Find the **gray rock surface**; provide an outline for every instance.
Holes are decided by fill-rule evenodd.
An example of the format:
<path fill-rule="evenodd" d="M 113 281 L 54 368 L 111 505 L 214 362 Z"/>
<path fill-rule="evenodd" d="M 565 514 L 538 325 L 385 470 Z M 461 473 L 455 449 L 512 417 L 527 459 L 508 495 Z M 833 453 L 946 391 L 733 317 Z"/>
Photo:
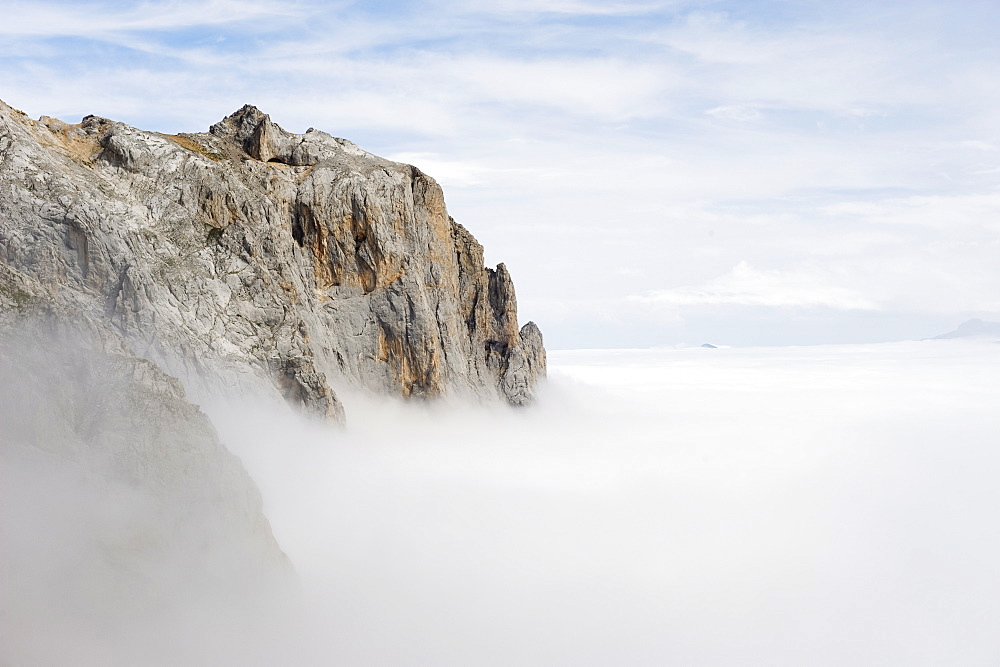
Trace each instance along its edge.
<path fill-rule="evenodd" d="M 536 381 L 546 373 L 541 333 L 532 322 L 518 328 L 514 288 L 505 266 L 484 269 L 482 248 L 465 228 L 448 217 L 440 185 L 415 167 L 385 160 L 321 131 L 289 134 L 254 107 L 246 106 L 201 134 L 161 135 L 90 115 L 74 126 L 45 116 L 36 121 L 0 102 L 0 307 L 14 313 L 43 301 L 49 309 L 120 338 L 125 349 L 182 379 L 189 386 L 253 386 L 261 381 L 311 413 L 337 421 L 343 413 L 331 385 L 348 384 L 404 397 L 463 394 L 524 405 L 531 400 Z"/>

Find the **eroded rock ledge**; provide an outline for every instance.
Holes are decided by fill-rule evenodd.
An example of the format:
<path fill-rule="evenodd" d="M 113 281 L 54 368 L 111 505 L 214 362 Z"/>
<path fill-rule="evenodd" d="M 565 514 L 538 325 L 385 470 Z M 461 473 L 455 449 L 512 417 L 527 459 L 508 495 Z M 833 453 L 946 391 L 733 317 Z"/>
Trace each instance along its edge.
<path fill-rule="evenodd" d="M 344 383 L 407 397 L 457 393 L 527 404 L 546 366 L 541 334 L 533 322 L 518 327 L 513 283 L 505 267 L 484 268 L 482 247 L 466 229 L 448 216 L 440 186 L 416 167 L 392 162 L 367 153 L 349 142 L 312 129 L 301 135 L 286 132 L 256 108 L 248 105 L 211 127 L 208 133 L 161 135 L 90 115 L 74 126 L 44 116 L 37 122 L 0 102 L 0 309 L 51 309 L 119 334 L 133 353 L 190 382 L 251 383 L 262 378 L 290 401 L 313 413 L 337 420 L 343 413 L 332 387 Z"/>

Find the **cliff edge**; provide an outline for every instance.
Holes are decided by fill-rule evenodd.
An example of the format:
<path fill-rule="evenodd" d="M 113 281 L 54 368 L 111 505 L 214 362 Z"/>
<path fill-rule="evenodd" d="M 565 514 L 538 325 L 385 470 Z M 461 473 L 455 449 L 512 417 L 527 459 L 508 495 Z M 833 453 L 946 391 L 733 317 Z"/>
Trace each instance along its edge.
<path fill-rule="evenodd" d="M 0 312 L 51 312 L 120 337 L 129 351 L 193 385 L 202 382 L 231 386 L 264 381 L 289 401 L 325 418 L 342 419 L 342 408 L 331 386 L 342 382 L 403 397 L 464 394 L 522 405 L 531 401 L 536 381 L 546 373 L 541 331 L 532 323 L 518 326 L 513 283 L 504 265 L 485 269 L 481 244 L 447 213 L 440 185 L 415 167 L 378 158 L 347 141 L 313 129 L 301 135 L 286 132 L 258 109 L 248 105 L 199 134 L 162 135 L 91 115 L 72 125 L 45 116 L 36 121 L 0 102 Z"/>

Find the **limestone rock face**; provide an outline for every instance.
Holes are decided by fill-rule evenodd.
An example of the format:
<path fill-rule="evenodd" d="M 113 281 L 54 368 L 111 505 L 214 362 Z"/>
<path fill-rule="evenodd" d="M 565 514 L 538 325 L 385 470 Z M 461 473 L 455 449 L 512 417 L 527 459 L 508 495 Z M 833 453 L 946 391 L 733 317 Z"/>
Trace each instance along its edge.
<path fill-rule="evenodd" d="M 131 354 L 154 362 L 192 387 L 202 381 L 237 386 L 261 381 L 313 414 L 339 420 L 343 411 L 330 385 L 347 384 L 406 397 L 452 393 L 502 399 L 518 406 L 530 402 L 537 379 L 546 373 L 541 333 L 532 322 L 518 328 L 513 284 L 505 267 L 484 268 L 482 248 L 467 230 L 448 216 L 440 185 L 415 167 L 384 160 L 323 132 L 287 133 L 254 107 L 246 106 L 202 133 L 171 136 L 147 132 L 91 115 L 75 126 L 44 116 L 37 122 L 0 102 L 0 307 L 12 312 L 38 301 L 120 336 Z"/>

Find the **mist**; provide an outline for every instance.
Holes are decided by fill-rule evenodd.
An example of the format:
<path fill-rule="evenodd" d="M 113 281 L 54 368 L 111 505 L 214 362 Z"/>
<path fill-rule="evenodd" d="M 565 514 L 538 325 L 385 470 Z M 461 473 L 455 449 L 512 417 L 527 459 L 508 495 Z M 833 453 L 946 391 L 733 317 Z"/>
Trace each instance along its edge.
<path fill-rule="evenodd" d="M 204 414 L 191 412 L 165 432 L 152 426 L 134 384 L 116 377 L 114 365 L 69 346 L 65 355 L 23 347 L 3 367 L 0 526 L 2 661 L 9 664 L 400 665 L 699 665 L 986 664 L 997 654 L 1000 584 L 994 574 L 1000 543 L 993 512 L 998 505 L 999 345 L 982 341 L 958 340 L 793 348 L 620 350 L 552 352 L 550 377 L 534 406 L 518 410 L 456 401 L 406 402 L 339 389 L 350 419 L 345 429 L 321 425 L 277 404 L 219 395 L 201 405 L 233 456 L 199 435 Z"/>
<path fill-rule="evenodd" d="M 138 359 L 96 330 L 51 322 L 25 321 L 0 333 L 0 665 L 151 665 L 266 664 L 266 649 L 279 646 L 273 633 L 294 603 L 296 580 L 290 564 L 275 542 L 261 510 L 261 496 L 238 460 L 221 445 L 207 417 L 186 401 L 180 383 L 146 360 Z"/>
<path fill-rule="evenodd" d="M 991 512 L 1000 501 L 996 372 L 1000 351 L 996 344 L 941 341 L 874 345 L 758 349 L 553 352 L 551 378 L 536 406 L 523 411 L 458 404 L 419 405 L 345 395 L 350 425 L 339 434 L 264 410 L 208 409 L 223 436 L 244 462 L 263 492 L 265 511 L 302 582 L 304 613 L 288 655 L 297 664 L 538 664 L 542 665 L 671 664 L 982 664 L 994 657 L 1000 645 L 991 629 L 1000 609 L 1000 587 L 994 574 L 1000 543 Z"/>

